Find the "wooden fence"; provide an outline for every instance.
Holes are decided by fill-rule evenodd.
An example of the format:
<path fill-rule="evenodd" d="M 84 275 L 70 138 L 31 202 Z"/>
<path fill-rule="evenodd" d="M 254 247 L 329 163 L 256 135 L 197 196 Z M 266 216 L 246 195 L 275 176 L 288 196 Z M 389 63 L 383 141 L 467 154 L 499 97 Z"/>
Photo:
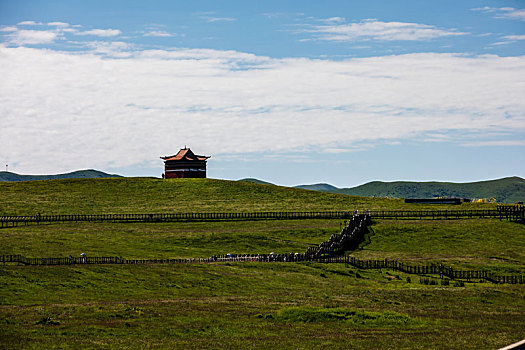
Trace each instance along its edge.
<path fill-rule="evenodd" d="M 525 284 L 525 275 L 498 275 L 486 270 L 457 270 L 442 264 L 415 265 L 402 262 L 395 260 L 362 260 L 346 255 L 348 256 L 328 257 L 316 260 L 322 263 L 345 263 L 363 269 L 391 269 L 395 271 L 399 271 L 410 274 L 425 275 L 438 275 L 441 277 L 447 277 L 454 280 L 465 280 L 469 281 L 482 280 L 498 283 Z"/>
<path fill-rule="evenodd" d="M 207 213 L 161 213 L 139 214 L 87 214 L 65 215 L 44 215 L 40 214 L 29 216 L 0 216 L 0 223 L 1 227 L 14 226 L 21 223 L 25 224 L 32 223 L 82 222 L 168 222 L 191 221 L 218 221 L 241 220 L 291 219 L 342 219 L 352 217 L 352 212 L 346 211 L 327 211 L 325 212 L 229 212 Z"/>
<path fill-rule="evenodd" d="M 269 254 L 223 255 L 206 258 L 184 259 L 129 259 L 121 257 L 72 257 L 50 258 L 27 258 L 20 255 L 6 255 L 0 256 L 0 264 L 15 263 L 30 266 L 73 265 L 114 264 L 127 265 L 168 264 L 198 264 L 228 262 L 283 262 L 281 263 L 308 261 L 323 263 L 342 263 L 362 269 L 389 269 L 410 274 L 425 275 L 439 275 L 440 278 L 447 277 L 453 280 L 464 280 L 468 282 L 488 281 L 494 283 L 525 284 L 525 275 L 500 275 L 484 270 L 458 270 L 439 264 L 415 265 L 393 260 L 361 260 L 351 256 L 345 256 L 318 258 L 311 258 L 306 254 L 292 253 L 294 254 Z"/>
<path fill-rule="evenodd" d="M 350 219 L 355 211 L 325 211 L 323 212 L 233 212 L 211 213 L 162 213 L 140 214 L 85 214 L 63 215 L 44 215 L 40 214 L 28 216 L 0 216 L 0 227 L 16 226 L 20 224 L 41 223 L 78 222 L 163 222 L 196 221 L 262 220 L 275 219 L 287 220 L 308 219 Z M 511 216 L 508 212 L 501 211 L 497 209 L 485 210 L 412 210 L 408 211 L 398 210 L 379 210 L 365 211 L 374 219 L 461 219 L 484 218 L 497 218 L 510 220 Z"/>
<path fill-rule="evenodd" d="M 498 218 L 502 219 L 505 217 L 496 209 L 487 209 L 483 210 L 412 210 L 408 211 L 398 210 L 376 210 L 368 211 L 373 219 L 392 219 L 396 220 L 403 219 L 463 219 L 486 218 Z"/>
<path fill-rule="evenodd" d="M 306 254 L 310 260 L 328 256 L 342 255 L 345 252 L 357 248 L 359 244 L 364 240 L 365 235 L 368 231 L 368 227 L 371 223 L 371 219 L 369 213 L 359 214 L 356 212 L 343 228 L 339 234 L 333 234 L 328 241 L 323 242 L 317 246 L 308 247 Z"/>
<path fill-rule="evenodd" d="M 510 221 L 521 222 L 519 223 L 525 224 L 525 205 L 521 204 L 516 204 L 514 205 L 501 205 L 497 207 L 497 211 L 499 212 L 500 218 L 505 218 Z"/>

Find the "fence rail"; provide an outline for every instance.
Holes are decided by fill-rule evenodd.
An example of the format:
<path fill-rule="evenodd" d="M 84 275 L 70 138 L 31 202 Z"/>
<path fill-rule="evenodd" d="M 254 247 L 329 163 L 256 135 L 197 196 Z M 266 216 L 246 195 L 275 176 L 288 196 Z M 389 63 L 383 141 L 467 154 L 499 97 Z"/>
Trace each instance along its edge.
<path fill-rule="evenodd" d="M 413 210 L 409 211 L 395 210 L 375 210 L 369 211 L 371 218 L 390 219 L 440 219 L 483 218 L 504 218 L 497 209 L 486 209 L 484 210 Z"/>
<path fill-rule="evenodd" d="M 283 219 L 339 219 L 352 217 L 352 212 L 348 211 L 326 211 L 324 212 L 234 212 L 200 213 L 158 213 L 136 214 L 86 214 L 64 215 L 44 215 L 40 214 L 28 216 L 0 216 L 0 222 L 2 226 L 15 225 L 21 223 L 42 223 L 65 222 L 101 222 L 105 221 L 114 222 L 166 222 L 189 221 L 210 221 L 233 220 Z"/>
<path fill-rule="evenodd" d="M 354 249 L 363 241 L 366 233 L 368 233 L 368 227 L 371 223 L 370 215 L 367 211 L 365 214 L 361 214 L 355 213 L 348 222 L 342 229 L 339 234 L 332 234 L 328 241 L 323 242 L 317 246 L 312 246 L 307 249 L 306 254 L 309 259 L 313 259 L 330 256 L 342 255 L 346 251 Z"/>
<path fill-rule="evenodd" d="M 415 265 L 395 260 L 362 260 L 346 255 L 348 256 L 328 257 L 316 260 L 322 263 L 345 263 L 363 269 L 391 269 L 395 271 L 399 271 L 410 274 L 425 275 L 438 275 L 441 277 L 447 277 L 454 280 L 465 280 L 470 281 L 479 280 L 483 280 L 496 283 L 525 284 L 525 275 L 499 275 L 486 270 L 457 270 L 442 264 Z"/>
<path fill-rule="evenodd" d="M 322 263 L 344 263 L 362 269 L 389 269 L 409 274 L 424 275 L 437 275 L 441 278 L 445 277 L 455 280 L 466 280 L 467 282 L 484 281 L 495 283 L 518 284 L 525 284 L 525 275 L 499 275 L 486 270 L 458 270 L 439 264 L 415 265 L 395 260 L 361 260 L 351 256 L 344 256 L 320 258 L 311 258 L 306 254 L 270 254 L 224 255 L 207 258 L 181 259 L 169 259 L 165 258 L 155 259 L 129 259 L 121 257 L 72 257 L 38 258 L 29 258 L 19 255 L 6 255 L 0 256 L 0 264 L 15 263 L 30 266 L 75 265 L 111 264 L 132 265 L 165 264 L 204 264 L 226 262 L 280 262 L 284 263 L 306 261 Z"/>
<path fill-rule="evenodd" d="M 278 219 L 290 220 L 303 219 L 347 219 L 352 217 L 355 211 L 326 211 L 304 212 L 274 212 L 228 212 L 206 213 L 155 213 L 133 214 L 88 214 L 44 215 L 40 214 L 27 216 L 0 216 L 0 227 L 16 226 L 20 224 L 41 223 L 76 222 L 163 222 L 196 221 L 247 220 Z M 452 219 L 495 218 L 511 220 L 516 214 L 510 211 L 503 211 L 496 209 L 486 209 L 484 210 L 372 210 L 366 212 L 374 219 Z"/>

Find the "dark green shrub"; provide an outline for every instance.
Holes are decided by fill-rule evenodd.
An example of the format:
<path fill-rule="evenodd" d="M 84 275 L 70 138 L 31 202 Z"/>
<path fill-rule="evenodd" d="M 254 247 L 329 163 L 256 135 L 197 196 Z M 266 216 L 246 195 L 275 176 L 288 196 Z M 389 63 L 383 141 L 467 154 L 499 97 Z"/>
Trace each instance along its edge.
<path fill-rule="evenodd" d="M 406 315 L 393 312 L 386 312 L 382 313 L 348 309 L 346 308 L 325 308 L 303 307 L 292 307 L 280 310 L 276 317 L 277 320 L 291 323 L 330 322 L 341 321 L 351 323 L 357 325 L 380 326 L 389 326 L 399 324 L 405 324 L 413 321 Z"/>
<path fill-rule="evenodd" d="M 61 323 L 58 321 L 54 320 L 50 317 L 45 317 L 35 322 L 35 324 L 48 325 L 58 325 Z"/>

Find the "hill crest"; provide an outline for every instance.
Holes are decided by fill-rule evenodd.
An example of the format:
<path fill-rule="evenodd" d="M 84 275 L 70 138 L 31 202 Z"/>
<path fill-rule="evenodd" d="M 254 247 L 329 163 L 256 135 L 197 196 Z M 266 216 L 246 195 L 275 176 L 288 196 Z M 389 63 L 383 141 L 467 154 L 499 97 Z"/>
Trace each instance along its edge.
<path fill-rule="evenodd" d="M 499 179 L 460 183 L 451 182 L 429 181 L 418 182 L 416 181 L 394 181 L 390 182 L 378 181 L 373 181 L 355 187 L 347 188 L 339 188 L 326 183 L 293 186 L 296 188 L 331 193 L 343 194 L 366 197 L 414 198 L 456 197 L 461 198 L 477 199 L 484 198 L 496 198 L 499 203 L 513 203 L 525 201 L 525 179 L 517 176 L 512 176 Z M 274 185 L 271 183 L 254 179 L 244 179 L 241 181 L 247 181 L 256 183 Z"/>
<path fill-rule="evenodd" d="M 123 177 L 115 174 L 110 174 L 100 171 L 92 169 L 87 169 L 85 170 L 80 170 L 62 174 L 48 175 L 22 175 L 10 172 L 0 172 L 0 181 L 31 181 L 42 180 L 65 179 L 90 178 L 100 178 Z"/>
<path fill-rule="evenodd" d="M 499 203 L 513 203 L 525 201 L 525 179 L 516 176 L 499 179 L 465 183 L 461 183 L 430 181 L 425 182 L 405 181 L 395 181 L 391 182 L 375 181 L 351 188 L 338 188 L 332 185 L 324 183 L 294 186 L 293 188 L 311 190 L 321 192 L 367 197 L 414 198 L 457 197 L 474 199 L 495 197 Z M 9 182 L 60 179 L 85 179 L 108 178 L 118 178 L 123 176 L 111 174 L 91 169 L 62 174 L 52 175 L 21 175 L 9 172 L 0 172 L 0 182 Z M 248 182 L 263 185 L 275 185 L 271 183 L 253 178 L 245 178 L 236 182 Z"/>
<path fill-rule="evenodd" d="M 325 183 L 319 183 L 317 184 L 305 185 L 301 185 L 295 186 L 293 187 L 298 188 L 312 190 L 327 192 L 332 192 L 337 191 L 340 189 L 332 185 Z"/>
<path fill-rule="evenodd" d="M 310 189 L 334 193 L 339 193 L 351 195 L 371 197 L 414 198 L 457 197 L 473 199 L 480 198 L 496 198 L 498 202 L 505 203 L 525 202 L 525 179 L 516 176 L 499 179 L 464 183 L 441 182 L 435 181 L 424 182 L 406 181 L 398 181 L 390 182 L 374 181 L 358 186 L 351 188 L 339 188 L 317 189 L 314 184 Z M 300 188 L 306 188 L 304 185 Z"/>

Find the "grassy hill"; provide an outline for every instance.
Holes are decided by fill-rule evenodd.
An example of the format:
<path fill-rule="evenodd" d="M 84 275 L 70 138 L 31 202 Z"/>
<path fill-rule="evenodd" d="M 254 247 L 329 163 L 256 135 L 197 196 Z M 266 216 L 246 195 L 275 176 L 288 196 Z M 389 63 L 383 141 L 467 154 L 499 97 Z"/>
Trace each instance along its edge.
<path fill-rule="evenodd" d="M 111 213 L 151 213 L 257 211 L 313 211 L 383 209 L 413 209 L 440 208 L 432 205 L 405 204 L 401 199 L 372 198 L 314 191 L 271 185 L 263 185 L 250 182 L 207 179 L 173 179 L 165 180 L 153 178 L 103 178 L 101 179 L 72 179 L 20 182 L 0 182 L 0 192 L 2 196 L 0 207 L 0 215 L 72 214 Z M 463 204 L 461 208 L 490 208 L 490 205 Z"/>
<path fill-rule="evenodd" d="M 351 195 L 373 197 L 410 198 L 431 198 L 444 196 L 447 197 L 456 197 L 474 199 L 495 197 L 499 203 L 512 203 L 525 201 L 525 179 L 518 177 L 508 177 L 496 180 L 467 183 L 435 182 L 412 182 L 406 181 L 386 182 L 376 181 L 367 183 L 363 185 L 351 188 L 336 188 L 330 185 L 324 184 L 308 185 L 296 186 L 302 188 L 333 193 L 341 193 Z"/>
<path fill-rule="evenodd" d="M 308 185 L 299 185 L 294 188 L 311 190 L 330 193 L 334 193 L 365 197 L 413 198 L 431 198 L 444 196 L 448 197 L 479 198 L 495 198 L 501 203 L 512 203 L 525 201 L 525 179 L 518 177 L 509 177 L 504 179 L 466 183 L 434 182 L 410 182 L 406 181 L 386 182 L 376 181 L 352 188 L 338 188 L 329 184 L 323 183 Z M 0 182 L 26 181 L 60 179 L 83 179 L 114 178 L 122 176 L 89 169 L 91 170 L 82 170 L 64 174 L 50 175 L 21 175 L 9 172 L 0 172 Z M 237 181 L 265 185 L 275 185 L 271 183 L 253 178 L 246 178 Z"/>
<path fill-rule="evenodd" d="M 274 185 L 272 183 L 257 179 L 253 178 L 244 178 L 244 179 L 237 180 L 239 181 L 250 182 L 258 184 L 270 185 Z"/>
<path fill-rule="evenodd" d="M 90 169 L 88 170 L 81 170 L 63 174 L 51 175 L 20 175 L 15 173 L 9 172 L 0 172 L 0 181 L 32 181 L 39 180 L 62 179 L 92 178 L 95 178 L 121 177 L 120 175 L 110 174 L 105 173 L 97 170 Z"/>
<path fill-rule="evenodd" d="M 294 186 L 297 188 L 320 191 L 324 192 L 328 192 L 337 193 L 339 189 L 336 187 L 329 184 L 323 183 L 318 183 L 320 184 L 304 185 Z"/>

